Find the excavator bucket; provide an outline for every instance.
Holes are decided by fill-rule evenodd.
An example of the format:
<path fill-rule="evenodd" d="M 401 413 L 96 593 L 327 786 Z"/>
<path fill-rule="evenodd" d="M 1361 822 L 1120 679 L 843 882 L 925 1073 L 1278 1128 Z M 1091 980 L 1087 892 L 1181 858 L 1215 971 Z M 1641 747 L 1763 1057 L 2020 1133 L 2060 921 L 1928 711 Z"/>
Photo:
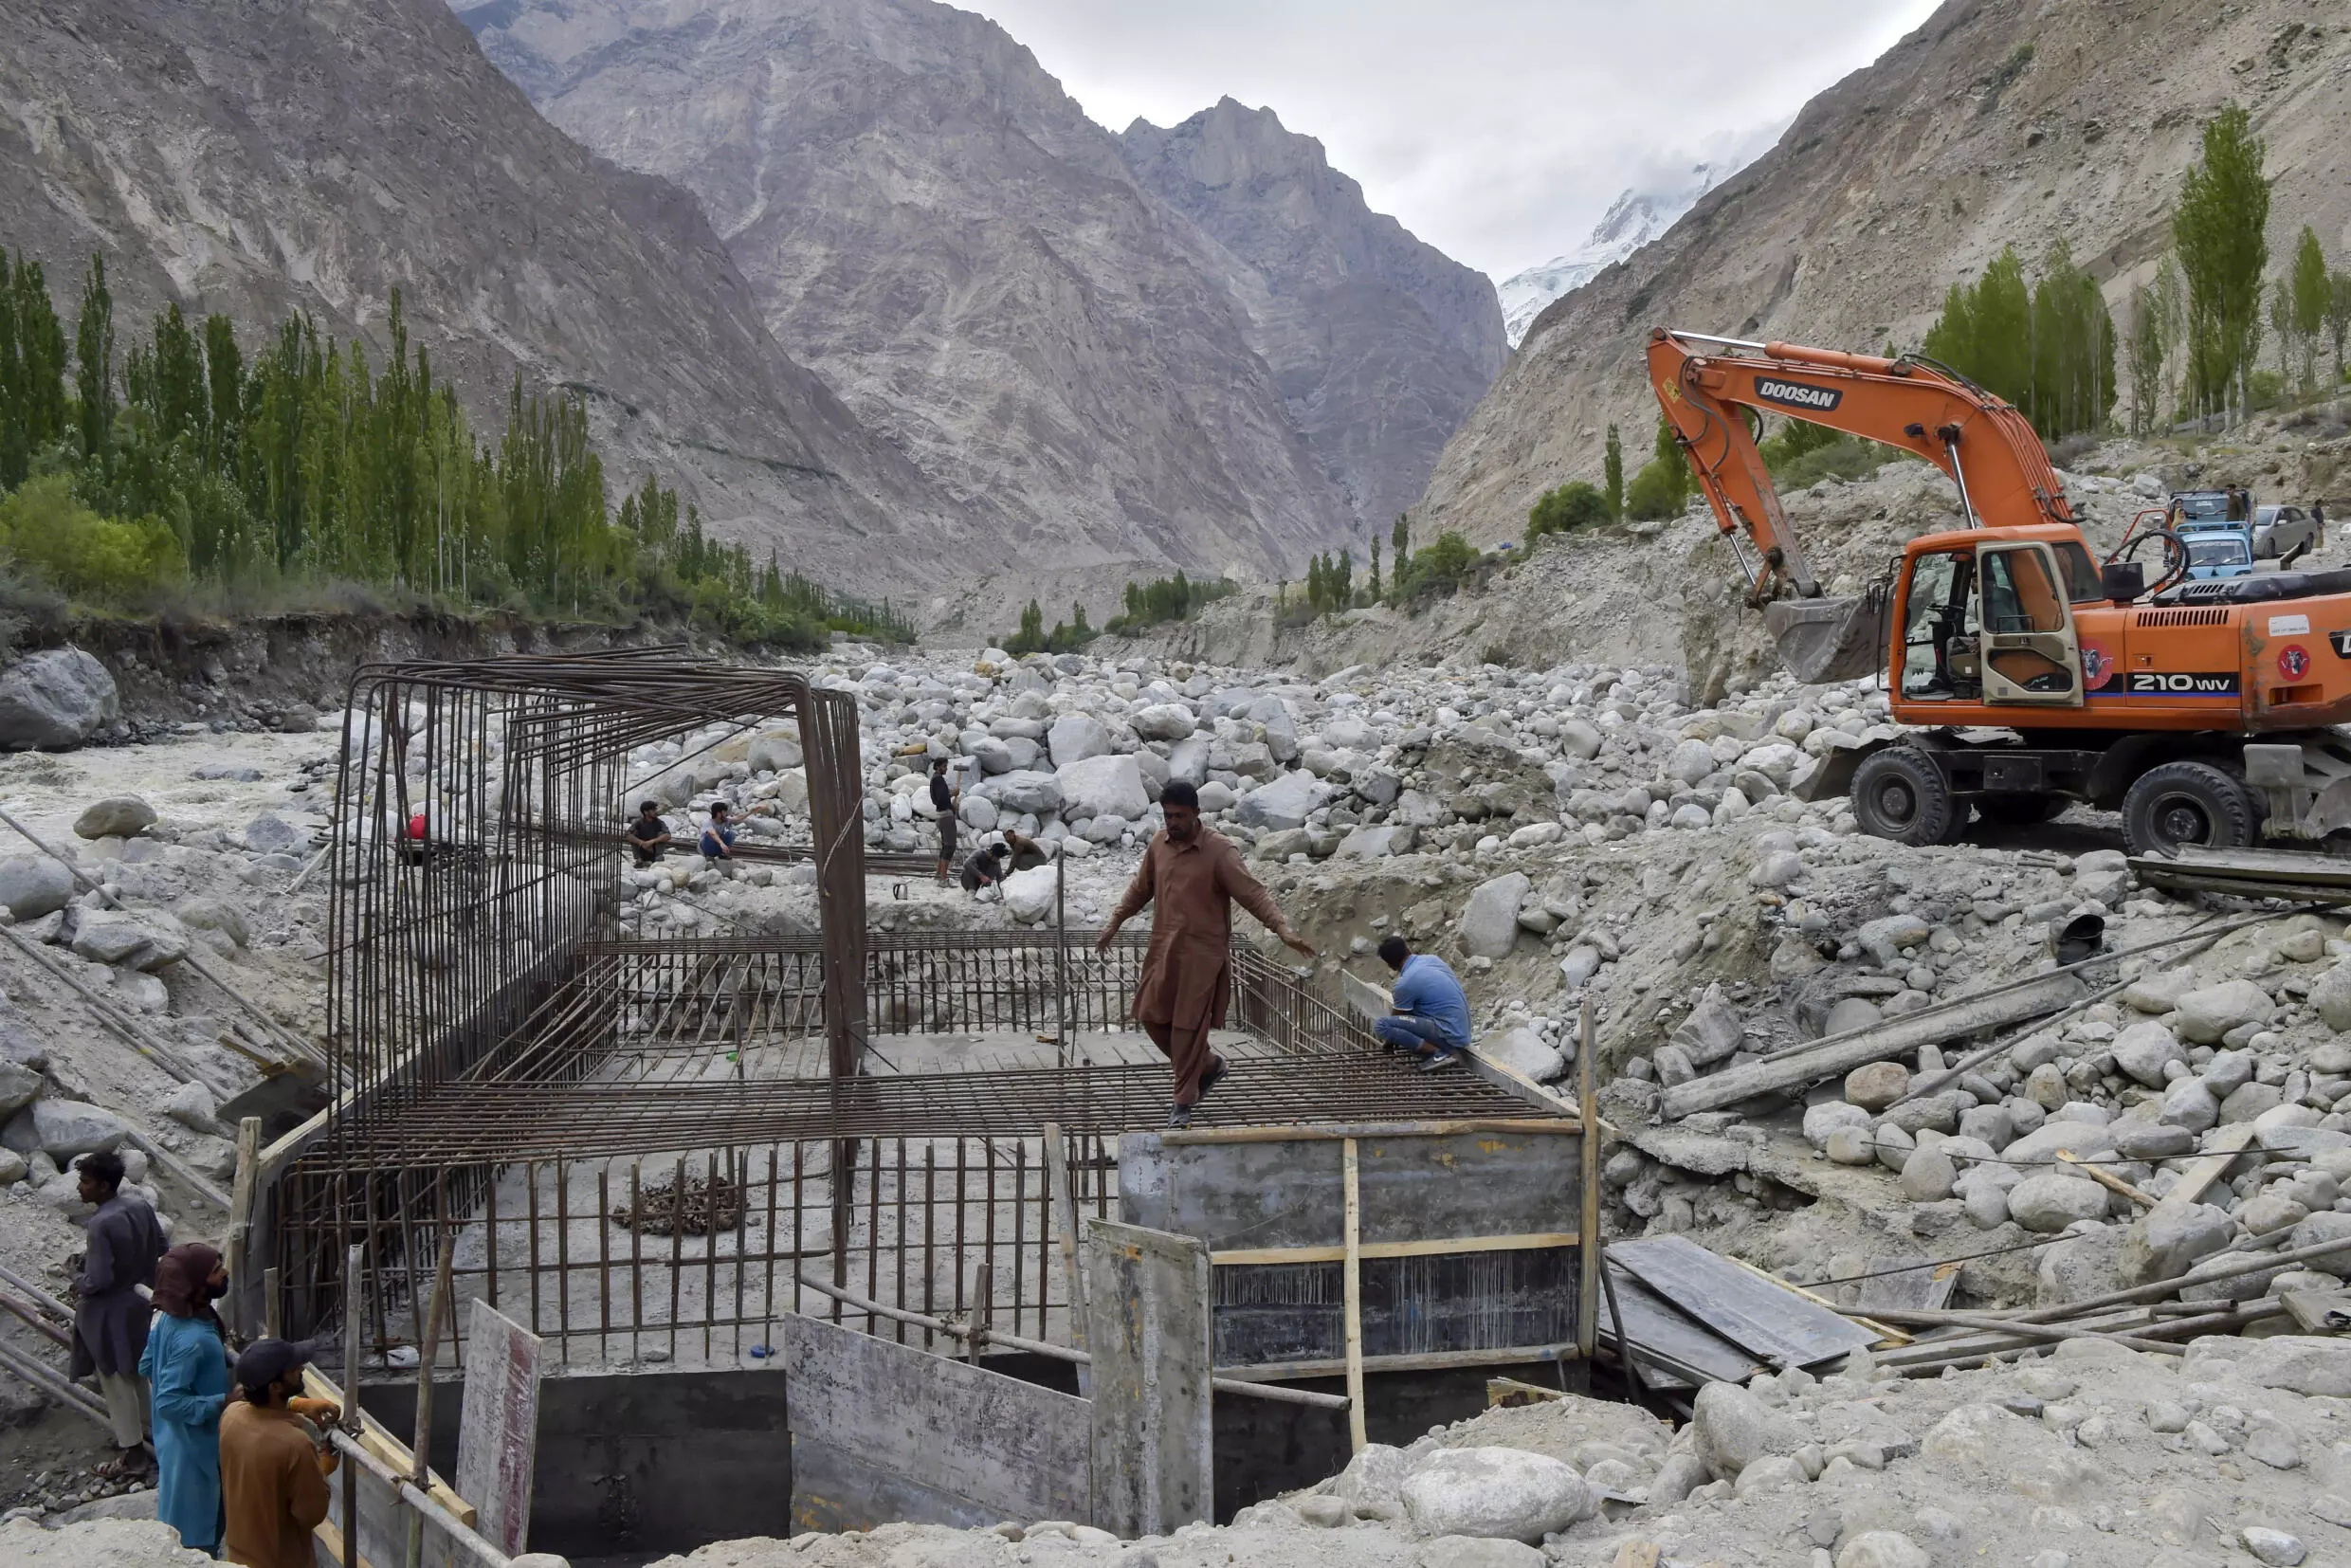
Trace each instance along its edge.
<path fill-rule="evenodd" d="M 1880 672 L 1885 653 L 1881 605 L 1868 595 L 1847 598 L 1780 599 L 1764 605 L 1764 619 L 1788 670 L 1800 682 L 1811 684 L 1861 679 Z"/>

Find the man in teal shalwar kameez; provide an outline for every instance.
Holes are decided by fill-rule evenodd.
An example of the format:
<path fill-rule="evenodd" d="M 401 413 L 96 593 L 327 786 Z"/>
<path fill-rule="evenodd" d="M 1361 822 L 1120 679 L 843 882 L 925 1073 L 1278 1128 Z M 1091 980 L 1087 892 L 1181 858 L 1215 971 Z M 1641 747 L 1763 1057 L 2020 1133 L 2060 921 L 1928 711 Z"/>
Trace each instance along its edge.
<path fill-rule="evenodd" d="M 154 1321 L 137 1370 L 149 1380 L 152 1431 L 158 1467 L 157 1519 L 176 1528 L 186 1547 L 216 1553 L 224 1532 L 219 1429 L 232 1381 L 222 1328 L 210 1304 L 226 1287 L 226 1272 L 216 1250 L 199 1243 L 172 1248 L 157 1264 L 153 1290 Z"/>

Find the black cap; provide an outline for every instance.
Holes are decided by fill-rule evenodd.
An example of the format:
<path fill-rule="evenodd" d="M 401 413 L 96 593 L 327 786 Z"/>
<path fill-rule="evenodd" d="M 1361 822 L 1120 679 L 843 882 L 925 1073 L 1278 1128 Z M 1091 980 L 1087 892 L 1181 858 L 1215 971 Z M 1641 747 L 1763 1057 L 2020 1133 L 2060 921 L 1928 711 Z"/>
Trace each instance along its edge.
<path fill-rule="evenodd" d="M 255 1341 L 240 1354 L 235 1364 L 236 1380 L 242 1388 L 260 1391 L 298 1371 L 311 1360 L 309 1353 L 300 1345 L 281 1340 L 265 1338 Z"/>

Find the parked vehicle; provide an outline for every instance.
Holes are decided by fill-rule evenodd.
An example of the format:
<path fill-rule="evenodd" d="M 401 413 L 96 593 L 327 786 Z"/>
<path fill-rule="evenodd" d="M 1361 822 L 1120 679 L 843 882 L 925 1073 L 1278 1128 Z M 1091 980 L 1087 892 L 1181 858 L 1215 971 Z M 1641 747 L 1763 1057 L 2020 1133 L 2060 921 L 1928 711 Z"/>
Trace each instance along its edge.
<path fill-rule="evenodd" d="M 2249 575 L 2254 571 L 2254 551 L 2251 534 L 2241 526 L 2225 529 L 2205 529 L 2183 534 L 2188 556 L 2188 576 L 2193 579 L 2214 579 Z"/>
<path fill-rule="evenodd" d="M 2233 493 L 2225 490 L 2175 492 L 2170 499 L 2171 527 L 2182 532 L 2205 528 L 2224 528 L 2245 520 L 2243 515 L 2234 515 Z"/>
<path fill-rule="evenodd" d="M 2315 550 L 2319 542 L 2319 524 L 2309 512 L 2302 507 L 2284 504 L 2264 504 L 2255 509 L 2252 530 L 2252 545 L 2256 558 L 2279 559 L 2297 549 Z"/>

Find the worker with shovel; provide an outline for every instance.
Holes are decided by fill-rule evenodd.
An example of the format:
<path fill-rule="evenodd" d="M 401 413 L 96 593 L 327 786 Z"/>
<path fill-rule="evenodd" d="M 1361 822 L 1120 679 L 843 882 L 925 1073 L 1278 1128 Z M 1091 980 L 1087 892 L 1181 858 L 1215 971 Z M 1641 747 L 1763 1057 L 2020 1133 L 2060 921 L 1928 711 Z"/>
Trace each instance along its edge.
<path fill-rule="evenodd" d="M 1293 950 L 1311 958 L 1317 949 L 1294 932 L 1266 888 L 1247 871 L 1234 846 L 1200 823 L 1197 792 L 1189 782 L 1168 783 L 1160 802 L 1167 826 L 1148 845 L 1140 866 L 1096 946 L 1106 953 L 1120 928 L 1147 904 L 1157 905 L 1150 944 L 1131 1011 L 1136 1020 L 1172 1064 L 1175 1093 L 1169 1127 L 1189 1127 L 1198 1099 L 1226 1074 L 1226 1063 L 1210 1048 L 1210 1030 L 1224 1026 L 1230 995 L 1230 905 L 1237 902 Z"/>

